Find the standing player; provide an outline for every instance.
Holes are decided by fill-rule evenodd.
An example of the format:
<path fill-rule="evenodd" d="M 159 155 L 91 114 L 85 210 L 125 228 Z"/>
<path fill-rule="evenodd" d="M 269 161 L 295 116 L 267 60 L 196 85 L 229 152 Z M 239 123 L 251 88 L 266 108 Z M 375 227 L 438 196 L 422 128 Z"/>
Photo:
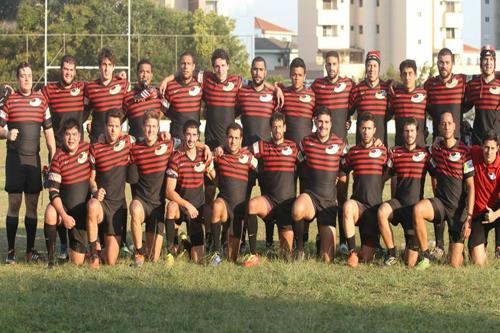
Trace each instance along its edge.
<path fill-rule="evenodd" d="M 26 262 L 35 261 L 40 257 L 34 246 L 37 226 L 37 208 L 39 196 L 42 186 L 40 158 L 39 154 L 40 146 L 40 130 L 43 126 L 50 161 L 54 154 L 56 149 L 54 134 L 46 99 L 42 93 L 32 91 L 32 71 L 28 63 L 23 62 L 16 68 L 18 91 L 10 95 L 0 111 L 0 139 L 7 139 L 7 150 L 5 168 L 6 178 L 5 189 L 8 193 L 8 207 L 6 221 L 8 248 L 6 263 L 11 264 L 16 263 L 15 250 L 15 242 L 18 225 L 20 207 L 22 203 L 23 192 L 26 206 L 25 225 L 27 238 L 26 251 Z M 8 126 L 8 130 L 3 127 Z"/>
<path fill-rule="evenodd" d="M 92 197 L 88 203 L 87 228 L 91 254 L 91 265 L 94 269 L 99 267 L 99 255 L 100 245 L 97 240 L 98 230 L 98 225 L 103 224 L 105 236 L 105 257 L 107 265 L 115 265 L 118 258 L 123 226 L 127 220 L 127 208 L 125 200 L 125 193 L 126 171 L 130 161 L 130 151 L 133 138 L 122 134 L 121 127 L 123 116 L 121 110 L 115 109 L 106 113 L 106 129 L 105 142 L 91 144 L 90 155 L 92 169 L 90 181 Z"/>
<path fill-rule="evenodd" d="M 367 262 L 372 260 L 375 253 L 375 248 L 378 241 L 377 211 L 382 200 L 383 180 L 384 171 L 387 160 L 387 150 L 384 146 L 374 147 L 374 137 L 376 132 L 375 121 L 375 117 L 369 113 L 364 113 L 358 120 L 358 132 L 361 133 L 361 143 L 351 148 L 343 161 L 342 166 L 346 173 L 352 170 L 354 182 L 353 185 L 353 193 L 350 199 L 346 201 L 343 207 L 344 213 L 344 226 L 347 242 L 349 254 L 347 264 L 351 267 L 357 267 L 359 259 L 355 250 L 356 246 L 355 241 L 355 226 L 359 225 L 362 246 L 360 254 L 362 260 Z"/>
<path fill-rule="evenodd" d="M 70 248 L 70 261 L 77 265 L 83 265 L 87 246 L 86 217 L 87 213 L 86 204 L 89 196 L 91 168 L 89 154 L 89 144 L 81 140 L 81 121 L 74 119 L 66 119 L 59 129 L 64 130 L 63 147 L 59 148 L 51 162 L 49 174 L 49 197 L 50 201 L 45 211 L 45 217 L 44 232 L 47 245 L 49 267 L 54 266 L 54 259 L 56 240 L 56 225 L 62 224 L 69 230 Z"/>
<path fill-rule="evenodd" d="M 450 240 L 449 250 L 451 265 L 455 267 L 461 266 L 463 259 L 464 239 L 468 238 L 470 231 L 470 226 L 474 204 L 474 168 L 468 148 L 454 137 L 455 127 L 453 116 L 450 112 L 443 112 L 441 116 L 440 133 L 444 140 L 432 147 L 431 156 L 431 166 L 430 171 L 431 175 L 436 181 L 434 198 L 421 200 L 414 207 L 413 213 L 415 233 L 424 258 L 417 264 L 417 268 L 424 269 L 430 266 L 430 253 L 428 249 L 427 236 L 425 221 L 438 222 L 447 221 Z"/>
<path fill-rule="evenodd" d="M 304 258 L 303 245 L 303 238 L 304 222 L 308 223 L 316 218 L 319 226 L 320 244 L 320 255 L 324 261 L 329 262 L 334 259 L 335 243 L 335 232 L 337 212 L 337 206 L 336 183 L 338 175 L 340 160 L 347 151 L 347 146 L 344 140 L 331 133 L 332 123 L 331 111 L 325 106 L 321 106 L 316 112 L 314 119 L 317 131 L 303 138 L 299 146 L 299 161 L 305 161 L 301 182 L 302 186 L 302 192 L 295 201 L 292 208 L 292 216 L 296 226 L 295 228 L 297 243 L 298 259 Z"/>
<path fill-rule="evenodd" d="M 472 143 L 479 145 L 483 134 L 493 129 L 499 137 L 500 133 L 500 117 L 498 114 L 500 110 L 500 79 L 495 77 L 496 55 L 495 51 L 491 46 L 487 45 L 481 49 L 480 59 L 481 75 L 474 78 L 467 83 L 466 94 L 466 102 L 465 109 L 468 110 L 474 106 L 475 108 L 475 115 L 473 129 Z"/>
<path fill-rule="evenodd" d="M 477 146 L 471 147 L 471 152 L 475 173 L 474 178 L 475 198 L 474 209 L 471 227 L 471 234 L 468 243 L 469 252 L 473 263 L 480 266 L 485 265 L 487 257 L 486 248 L 488 234 L 491 229 L 495 230 L 496 245 L 495 252 L 497 258 L 499 258 L 500 250 L 500 189 L 500 158 L 498 155 L 498 137 L 494 131 L 488 131 L 483 137 L 481 147 Z"/>
<path fill-rule="evenodd" d="M 298 150 L 295 142 L 285 139 L 286 125 L 285 117 L 282 113 L 276 112 L 272 114 L 270 121 L 272 137 L 270 141 L 259 140 L 253 144 L 252 149 L 253 153 L 259 160 L 259 165 L 262 170 L 261 177 L 262 181 L 261 188 L 261 196 L 255 197 L 251 199 L 248 205 L 248 211 L 249 215 L 257 215 L 265 221 L 277 222 L 281 251 L 287 256 L 291 255 L 293 242 L 293 221 L 291 217 L 291 209 L 296 193 L 296 186 L 295 173 Z"/>
<path fill-rule="evenodd" d="M 420 124 L 415 118 L 406 118 L 403 124 L 403 137 L 405 142 L 405 146 L 397 146 L 389 151 L 388 167 L 389 175 L 393 176 L 397 176 L 397 184 L 394 197 L 390 200 L 383 203 L 378 210 L 378 224 L 380 233 L 388 250 L 388 257 L 384 264 L 390 266 L 397 263 L 396 250 L 390 225 L 389 222 L 395 226 L 399 224 L 403 227 L 406 247 L 405 252 L 405 261 L 408 266 L 412 267 L 416 264 L 418 257 L 418 246 L 413 228 L 412 216 L 413 206 L 423 198 L 425 179 L 430 155 L 426 147 L 418 146 L 417 141 L 418 132 Z"/>

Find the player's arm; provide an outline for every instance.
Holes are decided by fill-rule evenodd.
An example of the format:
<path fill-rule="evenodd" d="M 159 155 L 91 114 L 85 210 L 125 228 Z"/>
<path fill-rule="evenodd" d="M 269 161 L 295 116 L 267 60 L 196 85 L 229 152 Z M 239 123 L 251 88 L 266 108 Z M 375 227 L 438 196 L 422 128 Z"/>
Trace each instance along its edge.
<path fill-rule="evenodd" d="M 65 228 L 70 229 L 72 229 L 76 224 L 76 223 L 73 217 L 67 214 L 59 194 L 59 189 L 52 187 L 50 188 L 49 189 L 49 197 L 51 205 L 54 207 L 57 213 L 61 218 Z"/>
<path fill-rule="evenodd" d="M 49 155 L 49 161 L 52 159 L 56 151 L 55 135 L 54 134 L 53 128 L 52 127 L 50 128 L 44 129 L 44 134 Z"/>
<path fill-rule="evenodd" d="M 167 177 L 166 192 L 166 196 L 168 200 L 176 202 L 178 205 L 187 209 L 188 209 L 188 206 L 192 206 L 192 204 L 188 201 L 182 198 L 176 191 L 177 182 L 177 178 L 169 176 Z"/>
<path fill-rule="evenodd" d="M 474 181 L 472 176 L 467 178 L 466 177 L 465 184 L 467 192 L 467 196 L 466 200 L 467 204 L 467 216 L 463 224 L 462 231 L 462 239 L 466 239 L 470 236 L 471 230 L 471 224 L 474 205 L 475 195 Z"/>
<path fill-rule="evenodd" d="M 284 103 L 284 95 L 281 88 L 278 84 L 273 84 L 266 82 L 264 82 L 264 86 L 269 89 L 273 91 L 277 100 L 277 105 L 278 107 L 282 107 Z"/>
<path fill-rule="evenodd" d="M 96 171 L 92 169 L 90 177 L 90 187 L 92 196 L 96 199 L 102 202 L 104 199 L 106 192 L 104 188 L 98 188 L 98 186 L 96 180 Z"/>

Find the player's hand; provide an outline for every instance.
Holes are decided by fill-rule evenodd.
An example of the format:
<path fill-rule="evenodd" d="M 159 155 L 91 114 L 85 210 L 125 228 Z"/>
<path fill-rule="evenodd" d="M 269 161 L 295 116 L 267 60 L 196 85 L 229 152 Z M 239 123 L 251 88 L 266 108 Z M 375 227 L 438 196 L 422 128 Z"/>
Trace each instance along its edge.
<path fill-rule="evenodd" d="M 219 146 L 214 149 L 214 156 L 218 158 L 219 157 L 220 157 L 224 154 L 224 150 L 223 150 L 222 146 Z"/>
<path fill-rule="evenodd" d="M 65 228 L 67 229 L 71 229 L 75 227 L 76 223 L 73 217 L 67 214 L 64 216 L 62 216 L 62 220 Z"/>
<path fill-rule="evenodd" d="M 204 145 L 204 160 L 207 161 L 212 159 L 213 157 L 213 155 L 211 151 L 209 146 L 208 145 Z"/>
<path fill-rule="evenodd" d="M 462 240 L 465 240 L 469 238 L 471 231 L 471 218 L 472 217 L 468 216 L 467 217 L 463 224 L 461 232 L 461 236 Z"/>
<path fill-rule="evenodd" d="M 116 76 L 118 78 L 123 80 L 127 80 L 127 72 L 124 70 L 120 71 Z"/>
<path fill-rule="evenodd" d="M 169 82 L 166 77 L 165 79 L 162 80 L 159 87 L 160 93 L 162 96 L 166 94 L 165 93 L 168 85 L 168 81 Z"/>
<path fill-rule="evenodd" d="M 89 133 L 90 135 L 91 129 L 91 125 L 92 127 L 91 122 L 88 122 L 86 126 L 87 133 Z"/>
<path fill-rule="evenodd" d="M 190 203 L 188 202 L 186 206 L 185 207 L 191 219 L 194 219 L 198 217 L 199 213 L 197 209 Z"/>
<path fill-rule="evenodd" d="M 101 188 L 94 193 L 94 198 L 95 198 L 100 202 L 102 202 L 104 200 L 106 193 L 105 189 L 103 188 Z"/>
<path fill-rule="evenodd" d="M 13 129 L 8 131 L 7 136 L 7 140 L 11 141 L 15 141 L 17 139 L 19 132 L 19 130 L 15 128 Z"/>
<path fill-rule="evenodd" d="M 494 212 L 490 207 L 486 207 L 487 211 L 485 214 L 485 218 L 482 222 L 483 224 L 487 224 L 492 223 L 496 220 Z"/>
<path fill-rule="evenodd" d="M 169 132 L 161 131 L 160 134 L 160 138 L 161 140 L 166 142 L 170 142 L 172 138 L 171 139 L 171 134 Z"/>
<path fill-rule="evenodd" d="M 349 130 L 352 124 L 351 120 L 349 119 L 350 120 L 346 121 L 346 125 L 345 126 L 347 131 Z"/>
<path fill-rule="evenodd" d="M 6 89 L 10 91 L 9 95 L 10 94 L 14 93 L 14 91 L 13 87 L 7 84 L 4 85 L 5 89 Z"/>
<path fill-rule="evenodd" d="M 395 94 L 395 90 L 399 85 L 399 83 L 397 81 L 393 80 L 391 80 L 389 87 L 389 92 L 392 96 L 393 95 Z"/>
<path fill-rule="evenodd" d="M 384 146 L 383 142 L 378 138 L 375 138 L 373 144 L 376 147 L 380 147 Z"/>
<path fill-rule="evenodd" d="M 433 150 L 434 149 L 438 149 L 440 145 L 443 140 L 443 137 L 441 136 L 437 136 L 434 141 L 432 145 Z"/>
<path fill-rule="evenodd" d="M 281 89 L 278 85 L 275 85 L 275 92 L 277 100 L 277 107 L 280 108 L 284 105 L 284 95 Z"/>
<path fill-rule="evenodd" d="M 100 134 L 98 137 L 97 142 L 103 144 L 106 142 L 106 138 L 104 134 Z"/>

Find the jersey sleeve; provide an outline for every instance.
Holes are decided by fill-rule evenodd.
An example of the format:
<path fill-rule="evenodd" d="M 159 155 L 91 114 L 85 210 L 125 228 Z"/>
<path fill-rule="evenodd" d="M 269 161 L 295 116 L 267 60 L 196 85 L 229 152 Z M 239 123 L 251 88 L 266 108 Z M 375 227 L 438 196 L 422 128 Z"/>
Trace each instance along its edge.
<path fill-rule="evenodd" d="M 356 105 L 357 103 L 357 93 L 358 89 L 355 85 L 351 90 L 350 94 L 349 95 L 349 100 L 348 104 L 349 114 L 351 116 L 354 114 Z"/>
<path fill-rule="evenodd" d="M 95 151 L 95 146 L 93 145 L 91 145 L 89 151 L 89 156 L 90 166 L 92 170 L 95 170 L 96 168 Z"/>
<path fill-rule="evenodd" d="M 8 121 L 9 103 L 8 99 L 0 110 L 0 127 L 4 127 L 7 123 Z"/>
<path fill-rule="evenodd" d="M 167 177 L 172 178 L 178 178 L 178 174 L 179 168 L 178 160 L 177 156 L 179 155 L 173 155 L 168 164 L 168 167 L 166 171 Z"/>
<path fill-rule="evenodd" d="M 465 154 L 464 156 L 463 175 L 464 179 L 466 179 L 470 177 L 473 177 L 475 173 L 474 166 L 472 158 L 472 156 L 469 149 L 467 149 Z"/>
<path fill-rule="evenodd" d="M 387 174 L 391 176 L 393 176 L 395 172 L 394 165 L 394 157 L 395 157 L 394 153 L 394 149 L 390 149 L 388 150 L 387 163 Z"/>
<path fill-rule="evenodd" d="M 264 141 L 261 140 L 254 142 L 252 146 L 250 148 L 251 151 L 256 158 L 260 158 L 262 156 L 263 142 Z"/>
<path fill-rule="evenodd" d="M 59 158 L 59 154 L 53 158 L 51 162 L 48 176 L 49 184 L 49 188 L 54 188 L 58 190 L 60 189 L 60 185 L 62 181 L 61 171 Z"/>
<path fill-rule="evenodd" d="M 44 97 L 44 101 L 45 101 L 43 105 L 44 110 L 44 114 L 42 126 L 44 130 L 52 128 L 52 121 L 50 112 L 47 101 Z"/>
<path fill-rule="evenodd" d="M 346 174 L 350 172 L 352 168 L 351 165 L 351 150 L 349 150 L 344 156 L 341 160 L 340 165 L 341 168 Z"/>

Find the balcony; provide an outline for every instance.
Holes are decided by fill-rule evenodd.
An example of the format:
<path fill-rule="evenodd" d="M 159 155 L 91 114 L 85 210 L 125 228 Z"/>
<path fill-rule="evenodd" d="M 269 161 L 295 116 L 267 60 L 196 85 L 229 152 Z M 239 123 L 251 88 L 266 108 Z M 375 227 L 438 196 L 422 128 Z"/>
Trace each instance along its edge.
<path fill-rule="evenodd" d="M 459 12 L 446 12 L 444 15 L 444 19 L 443 26 L 450 28 L 462 28 L 463 26 L 463 13 Z"/>

